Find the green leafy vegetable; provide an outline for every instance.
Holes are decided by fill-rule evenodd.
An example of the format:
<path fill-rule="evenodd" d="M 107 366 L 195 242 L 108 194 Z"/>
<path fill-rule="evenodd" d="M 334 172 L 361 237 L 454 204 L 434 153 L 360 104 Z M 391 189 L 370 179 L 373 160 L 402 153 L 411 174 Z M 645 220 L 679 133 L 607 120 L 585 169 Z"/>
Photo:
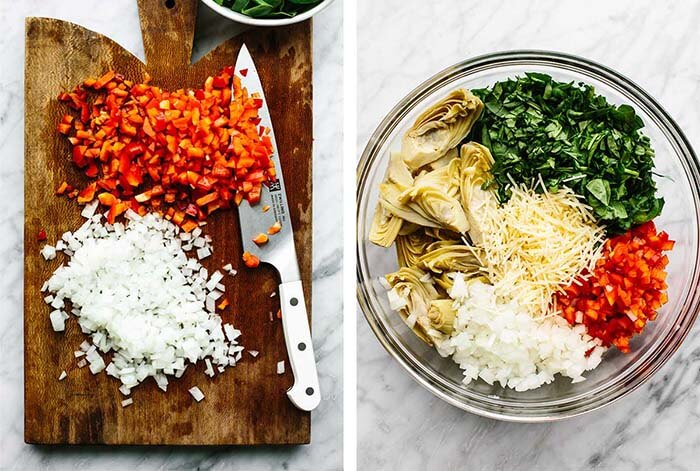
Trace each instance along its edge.
<path fill-rule="evenodd" d="M 655 196 L 656 186 L 652 178 L 654 153 L 649 138 L 639 131 L 645 125 L 630 105 L 612 106 L 589 85 L 557 82 L 547 75 L 539 73 L 528 73 L 523 77 L 496 83 L 491 88 L 472 90 L 484 103 L 485 109 L 470 138 L 490 148 L 495 160 L 492 172 L 499 200 L 504 203 L 510 196 L 508 187 L 512 182 L 533 184 L 541 177 L 546 187 L 552 192 L 565 185 L 584 197 L 601 223 L 605 224 L 609 233 L 620 233 L 656 217 L 662 211 L 664 200 Z"/>
<path fill-rule="evenodd" d="M 309 10 L 322 2 L 324 0 L 213 0 L 218 4 L 231 9 L 235 11 L 254 18 L 274 18 L 293 17 L 298 14 Z"/>

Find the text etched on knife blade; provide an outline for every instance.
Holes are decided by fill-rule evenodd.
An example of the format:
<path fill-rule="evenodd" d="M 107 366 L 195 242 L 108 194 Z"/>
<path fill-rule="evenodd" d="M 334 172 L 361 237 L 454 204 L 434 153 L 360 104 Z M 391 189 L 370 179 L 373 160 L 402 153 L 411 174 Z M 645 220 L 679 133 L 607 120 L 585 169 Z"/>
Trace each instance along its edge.
<path fill-rule="evenodd" d="M 287 217 L 283 200 L 281 192 L 270 192 L 271 200 L 271 204 L 276 220 L 280 222 L 283 225 L 287 223 Z"/>

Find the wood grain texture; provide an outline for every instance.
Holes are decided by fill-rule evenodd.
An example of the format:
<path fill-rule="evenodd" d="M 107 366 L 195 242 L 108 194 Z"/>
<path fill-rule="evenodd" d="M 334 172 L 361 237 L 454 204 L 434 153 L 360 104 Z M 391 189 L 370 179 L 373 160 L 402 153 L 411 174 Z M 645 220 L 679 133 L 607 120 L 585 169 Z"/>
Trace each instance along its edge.
<path fill-rule="evenodd" d="M 65 334 L 52 331 L 39 287 L 63 261 L 62 255 L 48 263 L 40 255 L 37 234 L 43 228 L 51 241 L 81 225 L 80 207 L 73 201 L 53 195 L 61 181 L 84 184 L 86 179 L 71 164 L 68 142 L 56 132 L 56 124 L 65 110 L 56 98 L 60 91 L 69 90 L 85 79 L 113 68 L 132 80 L 141 80 L 147 70 L 154 83 L 166 89 L 201 86 L 206 77 L 233 63 L 241 43 L 246 42 L 256 62 L 270 107 L 285 177 L 300 266 L 309 312 L 311 301 L 311 155 L 312 142 L 311 39 L 309 22 L 284 28 L 251 30 L 222 44 L 195 64 L 189 65 L 197 5 L 197 0 L 176 0 L 174 9 L 167 9 L 162 1 L 138 0 L 147 66 L 108 38 L 71 23 L 47 18 L 26 19 L 25 103 L 25 264 L 24 287 L 25 409 L 25 442 L 30 443 L 59 444 L 302 444 L 310 441 L 310 414 L 295 409 L 284 394 L 293 381 L 290 373 L 276 375 L 276 362 L 287 359 L 281 323 L 268 314 L 279 310 L 278 297 L 270 298 L 278 283 L 276 272 L 270 266 L 251 271 L 242 266 L 237 212 L 231 211 L 215 213 L 204 230 L 213 237 L 214 254 L 203 263 L 210 271 L 230 262 L 240 269 L 236 278 L 226 277 L 227 294 L 233 305 L 222 317 L 242 330 L 244 347 L 262 352 L 256 360 L 246 354 L 239 365 L 212 379 L 203 374 L 204 364 L 188 370 L 182 378 L 170 381 L 167 394 L 159 390 L 151 378 L 133 391 L 134 404 L 123 410 L 117 380 L 104 374 L 93 376 L 87 368 L 77 369 L 73 353 L 84 338 L 73 318 L 68 322 Z M 207 397 L 197 405 L 186 390 L 197 384 Z M 69 376 L 59 383 L 60 370 L 67 370 Z"/>

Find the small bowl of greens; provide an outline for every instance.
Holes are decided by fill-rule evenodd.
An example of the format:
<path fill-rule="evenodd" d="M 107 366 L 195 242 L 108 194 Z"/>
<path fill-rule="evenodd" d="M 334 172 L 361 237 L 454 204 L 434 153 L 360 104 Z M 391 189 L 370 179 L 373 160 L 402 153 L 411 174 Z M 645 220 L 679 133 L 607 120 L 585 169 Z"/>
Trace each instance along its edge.
<path fill-rule="evenodd" d="M 204 4 L 219 14 L 237 22 L 257 26 L 280 26 L 292 24 L 307 20 L 330 5 L 333 0 L 202 0 Z"/>

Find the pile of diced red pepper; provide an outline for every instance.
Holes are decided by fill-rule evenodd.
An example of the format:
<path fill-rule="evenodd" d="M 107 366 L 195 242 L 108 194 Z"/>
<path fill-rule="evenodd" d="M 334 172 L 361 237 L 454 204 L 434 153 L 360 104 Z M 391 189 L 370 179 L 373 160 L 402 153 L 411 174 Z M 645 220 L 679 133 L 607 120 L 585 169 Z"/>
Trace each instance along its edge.
<path fill-rule="evenodd" d="M 219 75 L 206 79 L 203 89 L 167 92 L 149 84 L 148 76 L 143 83 L 133 83 L 111 70 L 98 79 L 89 79 L 69 93 L 61 93 L 59 100 L 66 103 L 76 113 L 64 115 L 57 130 L 66 136 L 72 146 L 72 161 L 92 180 L 85 188 L 74 188 L 65 181 L 56 192 L 76 198 L 79 203 L 85 204 L 97 198 L 102 206 L 109 208 L 108 217 L 109 223 L 129 208 L 141 214 L 154 209 L 189 232 L 214 211 L 240 203 L 244 198 L 252 204 L 259 202 L 262 185 L 275 180 L 275 169 L 270 157 L 273 151 L 268 129 L 261 127 L 258 113 L 263 101 L 254 94 L 250 96 L 231 67 L 225 67 Z"/>
<path fill-rule="evenodd" d="M 655 320 L 658 311 L 668 300 L 665 268 L 669 258 L 662 252 L 672 250 L 674 243 L 664 231 L 657 233 L 655 225 L 650 221 L 635 228 L 625 234 L 608 240 L 593 272 L 566 288 L 564 292 L 557 295 L 557 303 L 563 316 L 572 324 L 584 323 L 590 336 L 599 338 L 605 346 L 614 345 L 622 352 L 630 352 L 630 339 L 643 330 L 648 320 Z"/>

